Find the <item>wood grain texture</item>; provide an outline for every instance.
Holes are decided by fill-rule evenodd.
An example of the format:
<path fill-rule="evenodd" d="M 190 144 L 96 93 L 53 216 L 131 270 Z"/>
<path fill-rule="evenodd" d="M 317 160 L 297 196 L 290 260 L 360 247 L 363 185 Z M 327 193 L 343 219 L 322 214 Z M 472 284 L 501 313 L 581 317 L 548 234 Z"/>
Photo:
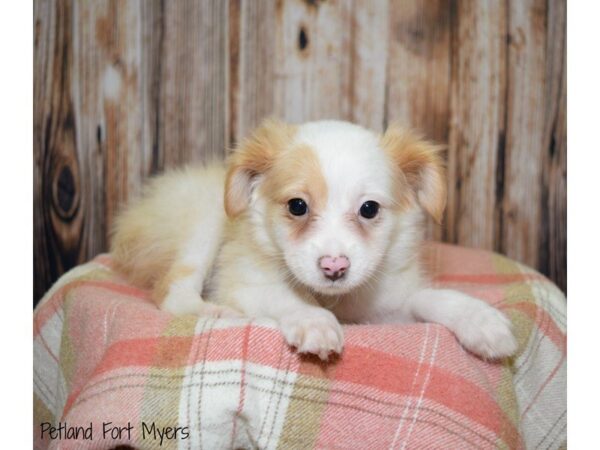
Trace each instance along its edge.
<path fill-rule="evenodd" d="M 274 106 L 273 110 L 276 115 L 292 122 L 337 118 L 349 119 L 344 97 L 349 81 L 347 42 L 348 34 L 344 30 L 348 23 L 351 12 L 351 1 L 300 1 L 279 1 L 279 11 L 274 35 L 276 43 L 275 52 Z"/>
<path fill-rule="evenodd" d="M 560 95 L 560 101 L 550 140 L 551 140 L 548 150 L 549 157 L 546 161 L 544 183 L 547 193 L 542 197 L 544 201 L 542 219 L 542 224 L 547 230 L 546 238 L 543 242 L 538 268 L 558 285 L 563 291 L 567 293 L 567 200 L 566 196 L 567 188 L 567 108 L 566 93 L 567 89 L 566 74 L 563 72 Z M 566 58 L 563 63 L 563 71 L 566 65 Z"/>
<path fill-rule="evenodd" d="M 226 0 L 222 1 L 100 0 L 93 2 L 34 0 L 34 302 L 65 271 L 107 249 L 111 224 L 121 204 L 138 194 L 146 178 L 165 169 L 193 162 L 224 158 L 229 148 L 268 115 L 296 122 L 319 119 L 345 119 L 382 131 L 390 121 L 399 121 L 421 130 L 429 138 L 447 146 L 449 203 L 443 227 L 427 224 L 429 237 L 499 251 L 541 270 L 566 290 L 566 0 L 483 1 L 473 0 L 371 0 Z"/>
<path fill-rule="evenodd" d="M 34 99 L 35 103 L 33 121 L 34 138 L 33 142 L 34 156 L 33 178 L 34 182 L 34 300 L 38 299 L 58 276 L 78 261 L 78 249 L 73 250 L 74 245 L 65 245 L 63 241 L 68 239 L 69 225 L 55 231 L 51 223 L 57 215 L 55 208 L 60 207 L 61 215 L 65 215 L 65 209 L 73 210 L 67 203 L 75 204 L 73 192 L 74 179 L 71 168 L 66 169 L 63 179 L 70 184 L 61 190 L 66 193 L 61 208 L 52 197 L 53 185 L 58 189 L 58 177 L 60 168 L 56 167 L 55 158 L 51 160 L 51 153 L 57 139 L 63 136 L 57 137 L 62 127 L 59 123 L 60 118 L 64 119 L 65 113 L 60 111 L 60 103 L 68 105 L 68 99 L 61 99 L 69 82 L 62 66 L 62 60 L 70 61 L 70 50 L 68 46 L 71 11 L 61 3 L 56 5 L 51 0 L 34 2 Z M 73 160 L 68 156 L 73 154 L 72 150 L 67 153 L 67 160 Z M 79 233 L 79 225 L 75 224 L 75 233 Z"/>
<path fill-rule="evenodd" d="M 140 38 L 141 24 L 139 12 L 140 2 L 136 1 L 123 2 L 102 0 L 93 2 L 74 2 L 74 23 L 73 30 L 74 56 L 72 69 L 74 100 L 77 122 L 77 148 L 85 182 L 83 190 L 86 208 L 85 220 L 88 246 L 87 253 L 94 254 L 104 250 L 108 244 L 108 236 L 118 209 L 129 198 L 140 192 L 145 173 L 142 156 L 142 94 L 140 80 Z"/>
<path fill-rule="evenodd" d="M 161 119 L 162 115 L 161 93 L 163 87 L 162 72 L 165 30 L 165 0 L 142 0 L 140 4 L 141 27 L 140 50 L 140 68 L 139 75 L 141 91 L 141 99 L 142 142 L 140 151 L 142 162 L 142 171 L 144 177 L 161 172 L 165 166 L 164 150 L 160 144 Z"/>
<path fill-rule="evenodd" d="M 447 240 L 469 246 L 495 249 L 497 218 L 497 204 L 502 200 L 497 198 L 497 172 L 499 152 L 501 166 L 505 128 L 506 62 L 506 2 L 482 2 L 474 0 L 456 2 L 456 10 L 452 12 L 453 26 L 451 86 L 451 113 L 448 160 L 448 175 L 452 184 L 449 190 L 447 217 Z"/>
<path fill-rule="evenodd" d="M 500 224 L 502 237 L 497 249 L 513 258 L 527 263 L 554 277 L 559 285 L 566 291 L 566 279 L 560 279 L 555 270 L 559 260 L 563 266 L 566 262 L 566 188 L 566 140 L 563 98 L 566 94 L 563 87 L 564 72 L 566 3 L 562 1 L 527 0 L 509 3 L 508 23 L 509 43 L 508 49 L 507 112 L 505 160 L 503 168 L 504 185 Z"/>
<path fill-rule="evenodd" d="M 230 1 L 230 19 L 232 24 L 237 22 L 237 28 L 230 27 L 230 97 L 231 125 L 233 133 L 230 140 L 232 144 L 247 134 L 260 123 L 263 118 L 275 115 L 274 109 L 275 105 L 274 86 L 277 70 L 276 52 L 277 40 L 275 36 L 277 23 L 282 14 L 280 2 L 262 2 Z"/>
<path fill-rule="evenodd" d="M 541 181 L 544 157 L 547 152 L 544 147 L 545 117 L 545 52 L 538 51 L 546 45 L 546 0 L 526 0 L 518 2 L 509 2 L 508 19 L 507 109 L 506 138 L 504 162 L 502 211 L 499 250 L 516 259 L 537 265 L 540 239 L 541 199 Z"/>
<path fill-rule="evenodd" d="M 232 2 L 230 20 L 239 21 L 239 34 L 230 29 L 230 58 L 234 72 L 231 76 L 232 114 L 236 137 L 245 135 L 265 117 L 276 116 L 294 122 L 323 119 L 343 119 L 352 121 L 377 130 L 383 130 L 384 119 L 387 36 L 387 1 L 362 2 L 349 0 L 335 2 L 316 1 Z"/>
<path fill-rule="evenodd" d="M 204 161 L 224 156 L 229 137 L 227 115 L 228 106 L 227 75 L 228 60 L 227 56 L 228 40 L 228 1 L 208 1 L 180 0 L 182 1 L 163 1 L 162 35 L 160 48 L 159 97 L 160 112 L 157 125 L 158 143 L 164 167 L 176 167 L 188 162 Z"/>
<path fill-rule="evenodd" d="M 391 6 L 385 0 L 375 0 L 368 2 L 353 0 L 350 11 L 349 24 L 345 28 L 348 34 L 347 42 L 349 56 L 346 60 L 348 65 L 349 76 L 344 78 L 347 84 L 347 90 L 346 102 L 343 108 L 349 120 L 376 131 L 384 131 L 386 124 L 386 86 L 388 62 L 389 30 L 389 16 Z"/>
<path fill-rule="evenodd" d="M 451 56 L 450 21 L 451 3 L 447 0 L 439 0 L 424 2 L 416 0 L 397 0 L 390 3 L 390 47 L 388 65 L 388 92 L 386 106 L 386 122 L 398 121 L 406 126 L 413 127 L 432 140 L 447 147 L 450 118 L 450 82 Z M 428 237 L 440 240 L 443 236 L 443 228 L 428 217 L 427 226 Z"/>
<path fill-rule="evenodd" d="M 544 95 L 545 103 L 544 138 L 543 144 L 544 164 L 542 171 L 540 234 L 539 256 L 536 267 L 551 278 L 563 291 L 567 292 L 567 122 L 566 20 L 566 0 L 548 1 L 546 14 L 545 75 Z"/>
<path fill-rule="evenodd" d="M 419 130 L 431 139 L 447 145 L 450 113 L 450 59 L 451 55 L 450 24 L 451 3 L 447 0 L 436 0 L 425 2 L 414 0 L 394 0 L 390 6 L 390 48 L 388 66 L 388 92 L 386 113 L 388 121 L 397 120 Z"/>

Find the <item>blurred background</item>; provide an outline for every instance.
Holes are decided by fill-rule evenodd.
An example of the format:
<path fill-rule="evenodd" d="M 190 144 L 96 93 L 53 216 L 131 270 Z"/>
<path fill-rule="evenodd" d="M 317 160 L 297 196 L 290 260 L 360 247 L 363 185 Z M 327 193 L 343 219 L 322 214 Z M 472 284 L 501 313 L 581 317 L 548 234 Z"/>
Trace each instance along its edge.
<path fill-rule="evenodd" d="M 63 272 L 109 248 L 108 232 L 122 203 L 139 193 L 145 179 L 165 169 L 225 155 L 234 144 L 267 115 L 295 122 L 328 118 L 346 119 L 380 131 L 395 120 L 419 129 L 430 138 L 447 146 L 449 203 L 442 227 L 428 223 L 429 238 L 496 251 L 539 269 L 566 291 L 566 0 L 195 0 L 34 0 L 34 304 Z"/>

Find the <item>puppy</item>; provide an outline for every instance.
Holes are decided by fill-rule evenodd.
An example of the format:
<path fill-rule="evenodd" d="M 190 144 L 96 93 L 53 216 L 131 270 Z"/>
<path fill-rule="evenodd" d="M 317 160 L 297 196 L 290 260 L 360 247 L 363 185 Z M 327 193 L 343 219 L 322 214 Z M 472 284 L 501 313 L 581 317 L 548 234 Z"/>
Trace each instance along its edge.
<path fill-rule="evenodd" d="M 517 347 L 508 318 L 484 302 L 457 291 L 429 287 L 418 259 L 425 213 L 440 222 L 446 202 L 446 181 L 438 147 L 399 127 L 390 127 L 382 136 L 356 125 L 339 121 L 319 121 L 296 126 L 268 119 L 233 152 L 227 164 L 172 172 L 152 180 L 144 197 L 118 217 L 111 250 L 116 265 L 135 285 L 152 290 L 153 299 L 161 309 L 176 314 L 267 317 L 276 320 L 287 342 L 300 352 L 315 354 L 324 359 L 343 350 L 343 331 L 340 323 L 383 323 L 436 322 L 449 328 L 465 348 L 482 357 L 492 359 L 513 355 Z"/>

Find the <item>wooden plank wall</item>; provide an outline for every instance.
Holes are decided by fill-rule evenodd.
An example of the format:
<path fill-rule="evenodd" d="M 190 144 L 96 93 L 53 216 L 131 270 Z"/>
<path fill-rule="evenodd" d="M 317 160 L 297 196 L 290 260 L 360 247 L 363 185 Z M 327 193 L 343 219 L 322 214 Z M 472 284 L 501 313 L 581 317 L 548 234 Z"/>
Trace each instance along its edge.
<path fill-rule="evenodd" d="M 389 122 L 398 120 L 411 125 L 447 147 L 449 202 L 443 228 L 428 223 L 429 236 L 450 242 L 496 250 L 538 268 L 566 290 L 566 0 L 371 0 L 222 0 L 216 1 L 166 0 L 34 0 L 34 302 L 63 271 L 107 249 L 108 233 L 120 204 L 138 192 L 147 176 L 187 162 L 224 157 L 228 148 L 266 116 L 274 115 L 294 122 L 331 117 L 350 120 L 381 131 Z"/>

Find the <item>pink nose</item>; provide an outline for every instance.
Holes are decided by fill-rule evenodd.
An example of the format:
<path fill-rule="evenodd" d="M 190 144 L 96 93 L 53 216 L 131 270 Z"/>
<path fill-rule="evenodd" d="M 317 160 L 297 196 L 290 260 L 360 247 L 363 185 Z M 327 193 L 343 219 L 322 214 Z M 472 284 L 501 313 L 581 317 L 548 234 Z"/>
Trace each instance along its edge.
<path fill-rule="evenodd" d="M 325 256 L 320 258 L 319 265 L 323 272 L 326 277 L 331 280 L 334 281 L 344 276 L 347 270 L 350 266 L 350 262 L 348 258 L 344 256 L 333 257 L 329 256 Z"/>

